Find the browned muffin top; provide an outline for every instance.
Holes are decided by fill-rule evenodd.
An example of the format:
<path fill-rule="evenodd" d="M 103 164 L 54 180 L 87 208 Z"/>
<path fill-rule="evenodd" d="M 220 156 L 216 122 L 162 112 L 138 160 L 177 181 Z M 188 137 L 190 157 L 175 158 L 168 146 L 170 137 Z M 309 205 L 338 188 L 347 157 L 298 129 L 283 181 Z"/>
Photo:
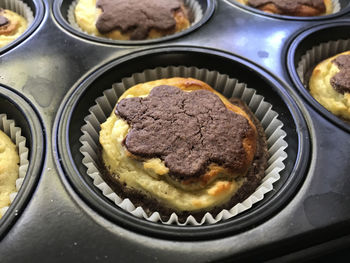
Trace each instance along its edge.
<path fill-rule="evenodd" d="M 322 13 L 326 11 L 326 8 L 323 0 L 248 0 L 248 5 L 258 8 L 264 5 L 269 4 L 273 4 L 277 6 L 283 13 L 289 14 L 293 14 L 297 12 L 301 5 L 306 5 L 314 8 L 318 10 Z"/>
<path fill-rule="evenodd" d="M 203 90 L 198 90 L 190 92 L 185 92 L 176 87 L 163 85 L 153 88 L 148 96 L 144 98 L 137 97 L 123 99 L 117 105 L 115 113 L 127 121 L 131 128 L 125 140 L 125 145 L 128 151 L 137 156 L 149 158 L 161 158 L 169 169 L 169 174 L 178 179 L 197 177 L 203 174 L 210 163 L 215 163 L 230 169 L 240 169 L 246 157 L 243 145 L 243 139 L 253 130 L 246 118 L 227 109 L 218 96 L 209 91 Z"/>
<path fill-rule="evenodd" d="M 124 33 L 131 31 L 131 39 L 136 40 L 145 39 L 152 28 L 166 31 L 175 29 L 176 25 L 176 22 L 173 15 L 173 12 L 181 8 L 181 4 L 180 0 L 98 0 L 96 4 L 97 7 L 102 9 L 102 14 L 97 18 L 96 27 L 100 33 L 107 33 L 113 30 L 117 29 Z"/>
<path fill-rule="evenodd" d="M 341 55 L 332 60 L 332 63 L 336 64 L 340 70 L 340 72 L 339 72 L 332 77 L 330 81 L 333 88 L 338 92 L 342 94 L 346 92 L 350 93 L 350 55 Z"/>

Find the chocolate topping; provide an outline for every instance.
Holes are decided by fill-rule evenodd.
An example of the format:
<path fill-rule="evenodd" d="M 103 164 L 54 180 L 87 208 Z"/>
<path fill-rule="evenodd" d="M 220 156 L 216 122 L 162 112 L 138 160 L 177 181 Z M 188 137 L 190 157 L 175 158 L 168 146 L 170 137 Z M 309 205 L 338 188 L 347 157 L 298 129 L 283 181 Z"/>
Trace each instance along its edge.
<path fill-rule="evenodd" d="M 125 139 L 126 148 L 134 155 L 149 158 L 157 157 L 165 161 L 165 165 L 170 169 L 169 175 L 181 179 L 200 176 L 211 162 L 219 164 L 230 169 L 242 169 L 246 155 L 242 141 L 252 130 L 247 119 L 227 109 L 219 97 L 209 91 L 201 90 L 185 92 L 176 87 L 168 86 L 159 86 L 152 89 L 148 97 L 142 98 L 138 97 L 123 99 L 117 105 L 115 113 L 127 121 L 131 128 Z"/>
<path fill-rule="evenodd" d="M 0 26 L 3 26 L 9 23 L 9 20 L 4 16 L 2 14 L 4 11 L 4 9 L 0 8 Z"/>
<path fill-rule="evenodd" d="M 333 63 L 338 66 L 339 70 L 340 69 L 350 68 L 350 55 L 339 55 L 341 56 L 337 56 L 333 61 L 332 59 L 332 63 Z"/>
<path fill-rule="evenodd" d="M 277 6 L 282 12 L 282 13 L 289 14 L 295 14 L 300 6 L 302 5 L 306 5 L 316 9 L 320 11 L 321 12 L 325 12 L 326 8 L 323 0 L 248 0 L 248 5 L 258 8 L 264 5 L 269 4 L 273 4 Z"/>
<path fill-rule="evenodd" d="M 9 23 L 9 20 L 5 17 L 0 15 L 0 26 L 3 26 Z"/>
<path fill-rule="evenodd" d="M 330 82 L 333 88 L 339 93 L 343 94 L 346 92 L 350 93 L 350 55 L 341 55 L 332 60 L 333 65 L 334 64 L 338 66 L 337 67 L 341 70 L 331 78 Z"/>
<path fill-rule="evenodd" d="M 131 39 L 138 40 L 147 38 L 150 29 L 154 28 L 163 31 L 174 30 L 176 26 L 176 22 L 173 15 L 173 12 L 181 8 L 181 4 L 179 0 L 98 0 L 96 4 L 97 7 L 102 9 L 103 13 L 97 18 L 96 27 L 100 33 L 107 33 L 118 28 L 122 33 L 131 32 Z"/>

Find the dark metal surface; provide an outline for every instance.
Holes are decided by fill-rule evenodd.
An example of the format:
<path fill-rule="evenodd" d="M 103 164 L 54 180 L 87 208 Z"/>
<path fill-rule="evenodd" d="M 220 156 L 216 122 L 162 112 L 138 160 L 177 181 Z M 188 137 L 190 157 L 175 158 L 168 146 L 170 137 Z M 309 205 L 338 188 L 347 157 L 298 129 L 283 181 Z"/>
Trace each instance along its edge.
<path fill-rule="evenodd" d="M 109 261 L 120 262 L 162 262 L 239 260 L 270 259 L 347 236 L 350 231 L 350 161 L 350 146 L 349 133 L 335 125 L 317 112 L 299 95 L 288 74 L 286 63 L 288 45 L 296 32 L 310 26 L 342 19 L 350 20 L 349 11 L 339 16 L 315 20 L 285 20 L 255 13 L 225 0 L 216 1 L 216 9 L 209 21 L 195 31 L 182 37 L 158 44 L 125 46 L 101 44 L 81 38 L 65 30 L 54 18 L 52 8 L 53 0 L 44 1 L 45 11 L 43 21 L 33 33 L 15 47 L 0 55 L 0 84 L 11 87 L 27 98 L 42 118 L 45 140 L 47 147 L 42 174 L 27 205 L 1 241 L 0 248 L 1 262 L 43 261 L 48 262 L 76 261 L 81 262 Z M 303 112 L 310 134 L 311 151 L 309 167 L 299 188 L 286 204 L 270 217 L 238 233 L 210 240 L 193 242 L 180 240 L 160 239 L 129 230 L 103 216 L 82 199 L 57 165 L 55 145 L 57 138 L 54 122 L 62 101 L 66 94 L 71 94 L 80 82 L 106 63 L 133 52 L 153 47 L 173 45 L 197 46 L 221 50 L 238 55 L 257 64 L 284 86 Z M 322 256 L 322 250 L 316 250 Z"/>

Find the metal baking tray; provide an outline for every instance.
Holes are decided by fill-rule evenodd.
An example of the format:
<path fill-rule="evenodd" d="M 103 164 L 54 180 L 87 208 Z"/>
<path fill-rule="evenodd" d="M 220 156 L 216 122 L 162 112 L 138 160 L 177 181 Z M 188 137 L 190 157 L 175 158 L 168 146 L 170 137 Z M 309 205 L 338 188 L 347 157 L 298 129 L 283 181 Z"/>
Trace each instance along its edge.
<path fill-rule="evenodd" d="M 299 82 L 295 69 L 300 58 L 310 47 L 326 41 L 349 37 L 350 19 L 350 3 L 341 0 L 341 12 L 327 16 L 311 18 L 298 18 L 267 14 L 239 4 L 232 0 L 198 0 L 204 12 L 203 18 L 196 26 L 182 33 L 156 40 L 135 42 L 102 40 L 72 29 L 67 22 L 67 10 L 72 0 L 25 0 L 35 13 L 35 20 L 30 30 L 18 40 L 0 51 L 0 110 L 14 119 L 23 130 L 30 150 L 30 169 L 16 199 L 0 222 L 0 246 L 1 262 L 43 261 L 48 262 L 74 261 L 85 262 L 105 261 L 130 262 L 185 262 L 275 260 L 319 257 L 335 250 L 349 246 L 350 224 L 350 133 L 350 126 L 327 112 L 311 98 Z M 228 220 L 212 225 L 182 227 L 149 222 L 135 217 L 116 207 L 94 188 L 81 161 L 79 138 L 84 119 L 96 99 L 115 82 L 145 69 L 170 65 L 183 65 L 211 69 L 238 79 L 255 89 L 271 103 L 284 124 L 288 142 L 286 166 L 273 190 L 250 209 Z"/>

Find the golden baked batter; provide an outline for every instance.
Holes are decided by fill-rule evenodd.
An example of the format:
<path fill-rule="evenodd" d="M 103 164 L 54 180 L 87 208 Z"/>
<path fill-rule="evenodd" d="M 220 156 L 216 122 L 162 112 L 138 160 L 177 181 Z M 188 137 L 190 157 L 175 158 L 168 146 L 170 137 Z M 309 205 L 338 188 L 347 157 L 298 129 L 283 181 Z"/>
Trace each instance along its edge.
<path fill-rule="evenodd" d="M 80 28 L 87 33 L 92 35 L 104 37 L 117 40 L 131 40 L 131 32 L 124 33 L 117 29 L 105 34 L 100 33 L 96 27 L 96 22 L 102 11 L 100 8 L 96 8 L 96 0 L 79 0 L 76 6 L 74 11 L 75 19 Z M 190 22 L 186 11 L 183 5 L 182 8 L 174 13 L 174 17 L 176 24 L 176 29 L 166 32 L 155 29 L 152 29 L 149 31 L 147 39 L 158 38 L 167 35 L 182 31 L 190 26 Z"/>
<path fill-rule="evenodd" d="M 332 86 L 330 82 L 331 78 L 341 70 L 331 61 L 340 55 L 349 55 L 350 51 L 347 51 L 327 59 L 317 65 L 313 71 L 312 75 L 310 79 L 309 84 L 310 94 L 323 106 L 328 110 L 334 114 L 346 120 L 350 120 L 350 93 L 345 92 L 344 94 L 337 92 Z"/>
<path fill-rule="evenodd" d="M 118 117 L 113 111 L 107 121 L 101 125 L 100 138 L 100 142 L 102 146 L 102 158 L 110 174 L 116 175 L 121 182 L 125 182 L 127 186 L 138 190 L 148 195 L 151 193 L 151 195 L 176 210 L 186 210 L 191 211 L 209 208 L 219 205 L 228 201 L 246 180 L 242 174 L 229 174 L 222 168 L 214 164 L 209 167 L 209 172 L 203 177 L 199 183 L 200 187 L 190 184 L 184 185 L 171 179 L 167 174 L 168 170 L 163 161 L 158 158 L 155 158 L 144 161 L 133 158 L 122 143 L 128 132 L 130 127 L 126 121 Z M 200 89 L 207 89 L 212 91 L 219 96 L 226 106 L 237 113 L 246 117 L 251 125 L 253 125 L 245 112 L 238 107 L 230 104 L 226 98 L 212 89 L 206 84 L 198 80 L 193 79 L 173 78 L 153 81 L 137 85 L 127 90 L 119 99 L 134 97 L 142 97 L 147 96 L 152 89 L 157 86 L 164 85 L 175 86 L 183 90 L 188 91 Z M 248 140 L 243 143 L 247 153 L 247 162 L 251 162 L 255 152 L 255 144 Z"/>
<path fill-rule="evenodd" d="M 5 133 L 0 130 L 0 208 L 7 207 L 10 203 L 10 194 L 16 191 L 16 181 L 18 177 L 19 173 L 19 156 L 17 152 L 15 144 L 11 140 Z M 0 213 L 0 218 L 2 216 Z"/>
<path fill-rule="evenodd" d="M 8 19 L 9 22 L 6 25 L 0 26 L 0 47 L 3 47 L 18 38 L 27 28 L 27 22 L 25 18 L 14 12 L 6 9 L 0 9 L 0 15 Z"/>

